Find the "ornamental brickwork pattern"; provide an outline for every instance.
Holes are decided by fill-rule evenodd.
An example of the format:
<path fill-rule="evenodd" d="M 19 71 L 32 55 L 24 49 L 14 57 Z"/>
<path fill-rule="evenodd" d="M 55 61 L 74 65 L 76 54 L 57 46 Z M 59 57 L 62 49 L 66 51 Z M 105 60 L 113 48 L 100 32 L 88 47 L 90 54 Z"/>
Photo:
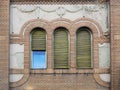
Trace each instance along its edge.
<path fill-rule="evenodd" d="M 90 3 L 98 3 L 110 2 L 110 25 L 109 23 L 111 31 L 110 33 L 111 51 L 111 70 L 110 68 L 111 76 L 111 84 L 109 89 L 112 90 L 120 90 L 120 29 L 120 0 L 84 0 L 78 1 L 78 0 L 70 2 L 69 1 L 69 0 L 60 1 L 56 0 L 42 0 L 44 1 L 32 0 L 11 0 L 1 0 L 0 3 L 0 90 L 22 90 L 20 89 L 27 90 L 25 89 L 30 90 L 30 89 L 35 90 L 31 87 L 28 86 L 31 85 L 35 82 L 37 83 L 40 82 L 44 81 L 43 82 L 42 90 L 46 89 L 49 90 L 55 90 L 59 88 L 60 88 L 60 90 L 99 90 L 108 90 L 108 88 L 102 87 L 97 84 L 97 85 L 94 84 L 90 82 L 90 84 L 88 88 L 87 86 L 85 85 L 89 83 L 85 81 L 85 78 L 88 82 L 90 80 L 94 77 L 91 74 L 78 74 L 70 76 L 68 74 L 68 78 L 62 77 L 66 74 L 61 74 L 62 76 L 61 76 L 54 74 L 50 75 L 52 76 L 47 76 L 46 74 L 45 78 L 40 78 L 44 75 L 42 74 L 40 74 L 40 76 L 36 76 L 35 74 L 31 74 L 29 81 L 27 81 L 27 84 L 20 85 L 22 86 L 18 88 L 10 88 L 9 78 L 9 74 L 12 72 L 19 73 L 18 71 L 10 70 L 10 73 L 9 70 L 9 43 L 10 45 L 9 38 L 9 28 L 10 30 L 9 23 L 9 12 L 10 6 L 8 6 L 12 3 L 17 4 L 29 4 L 42 3 L 47 4 L 52 2 L 65 4 L 65 3 L 74 4 L 79 3 L 83 4 Z M 60 85 L 64 87 L 62 89 L 58 86 L 53 87 L 55 85 L 53 83 L 49 84 L 46 82 L 53 82 L 52 80 L 53 78 L 55 82 L 60 82 L 56 80 L 59 78 L 59 80 L 65 79 L 66 83 L 63 85 L 62 80 L 61 82 Z M 98 82 L 104 85 L 106 85 L 102 82 L 100 82 L 100 80 L 98 76 L 94 76 Z M 21 43 L 21 41 L 19 40 L 13 41 L 11 40 L 12 43 Z M 72 84 L 76 82 L 80 82 L 80 83 L 76 85 L 80 87 L 78 88 Z M 28 73 L 28 70 L 24 70 L 26 71 L 21 71 L 21 73 Z M 76 80 L 71 80 L 71 76 L 73 79 L 77 79 L 73 77 L 77 77 L 80 79 Z M 42 81 L 37 80 L 34 78 L 33 77 L 39 78 Z M 80 81 L 84 82 L 87 83 L 83 85 Z M 35 87 L 36 89 L 39 84 L 37 84 L 36 83 Z M 25 81 L 23 80 L 24 81 L 19 81 L 19 83 L 23 83 Z M 84 81 L 81 77 L 85 77 Z M 23 77 L 25 78 L 28 77 L 27 75 Z M 74 82 L 67 82 L 69 80 Z M 92 81 L 92 82 L 96 82 L 97 81 Z M 84 85 L 87 87 L 85 87 L 83 88 Z M 27 86 L 30 88 L 26 88 Z M 47 88 L 46 85 L 48 85 L 48 86 Z M 71 88 L 69 87 L 74 86 Z M 56 77 L 56 78 L 54 77 L 55 75 Z M 17 85 L 17 84 L 18 83 L 14 84 Z M 75 89 L 72 88 L 75 87 Z M 37 73 L 39 74 L 39 72 Z M 81 80 L 79 81 L 77 80 Z M 52 84 L 53 86 L 51 86 Z M 79 77 L 80 75 L 80 78 Z M 34 82 L 31 82 L 32 81 Z M 64 86 L 65 85 L 67 86 Z"/>
<path fill-rule="evenodd" d="M 87 4 L 90 3 L 88 4 L 96 3 L 97 4 L 106 2 L 109 0 L 11 0 L 11 3 L 20 4 L 32 4 L 30 3 L 34 4 L 32 3 L 37 4 L 39 3 L 42 4 L 40 3 L 45 4 L 81 4 L 79 3 L 83 4 Z"/>

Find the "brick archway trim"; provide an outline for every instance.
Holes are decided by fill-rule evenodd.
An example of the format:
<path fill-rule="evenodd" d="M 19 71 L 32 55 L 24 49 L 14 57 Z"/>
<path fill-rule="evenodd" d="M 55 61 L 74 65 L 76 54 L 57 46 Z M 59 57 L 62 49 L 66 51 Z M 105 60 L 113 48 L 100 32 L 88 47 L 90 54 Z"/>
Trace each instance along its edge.
<path fill-rule="evenodd" d="M 103 31 L 99 24 L 94 20 L 87 18 L 82 18 L 72 21 L 69 20 L 64 18 L 60 18 L 58 19 L 57 19 L 50 21 L 39 19 L 34 19 L 29 21 L 24 24 L 19 35 L 18 35 L 21 41 L 22 42 L 23 42 L 25 47 L 24 50 L 25 51 L 24 54 L 25 54 L 24 61 L 24 67 L 25 71 L 27 71 L 28 72 L 24 72 L 24 76 L 23 77 L 20 81 L 12 83 L 11 82 L 11 87 L 16 87 L 21 85 L 25 83 L 29 79 L 30 73 L 30 33 L 34 28 L 38 27 L 42 28 L 46 30 L 47 38 L 47 40 L 52 40 L 52 36 L 54 31 L 57 27 L 64 27 L 68 29 L 70 36 L 70 48 L 73 52 L 69 53 L 74 56 L 70 56 L 71 63 L 70 67 L 71 67 L 69 71 L 71 73 L 78 73 L 76 72 L 85 73 L 86 71 L 90 72 L 93 72 L 94 74 L 94 69 L 99 69 L 99 64 L 98 55 L 99 57 L 98 53 L 97 53 L 94 55 L 94 59 L 93 61 L 94 65 L 92 70 L 87 69 L 87 70 L 81 72 L 75 69 L 75 57 L 74 59 L 75 55 L 75 44 L 71 42 L 74 42 L 74 35 L 75 35 L 78 28 L 86 26 L 85 27 L 91 28 L 89 29 L 91 30 L 93 34 L 93 38 L 95 38 L 93 43 L 94 46 L 92 46 L 96 49 L 93 50 L 93 54 L 95 52 L 98 52 L 98 47 L 97 43 L 98 44 L 100 40 L 100 36 L 104 35 L 103 34 Z M 48 52 L 48 58 L 50 58 L 50 61 L 46 62 L 49 63 L 48 68 L 45 72 L 54 73 L 52 72 L 57 72 L 52 69 L 52 54 L 51 54 L 52 52 Z M 51 42 L 47 42 L 47 44 L 51 47 L 47 47 L 47 50 L 51 50 L 52 51 L 51 48 L 52 50 L 52 44 Z M 96 56 L 97 59 L 95 59 Z M 71 69 L 72 67 L 72 71 Z M 73 69 L 74 67 L 74 71 Z M 66 70 L 65 72 L 67 72 Z"/>

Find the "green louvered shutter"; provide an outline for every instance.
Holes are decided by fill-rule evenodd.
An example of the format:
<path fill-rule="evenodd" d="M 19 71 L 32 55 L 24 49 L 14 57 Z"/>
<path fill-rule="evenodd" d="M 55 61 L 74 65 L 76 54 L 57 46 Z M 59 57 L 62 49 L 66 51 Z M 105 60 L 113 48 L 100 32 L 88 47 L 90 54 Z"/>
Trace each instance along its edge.
<path fill-rule="evenodd" d="M 59 69 L 60 67 L 60 69 L 64 68 L 68 68 L 68 62 L 69 56 L 68 58 L 69 52 L 69 47 L 68 34 L 67 30 L 64 28 L 59 28 L 55 30 L 54 35 L 54 68 L 58 69 L 57 68 Z"/>
<path fill-rule="evenodd" d="M 78 29 L 77 34 L 76 49 L 76 57 L 77 61 L 76 59 L 77 68 L 90 68 L 91 66 L 91 34 L 88 30 L 90 29 L 86 28 L 83 27 L 83 28 Z"/>
<path fill-rule="evenodd" d="M 33 31 L 32 36 L 32 50 L 46 50 L 46 34 L 45 30 L 38 28 L 37 28 Z"/>

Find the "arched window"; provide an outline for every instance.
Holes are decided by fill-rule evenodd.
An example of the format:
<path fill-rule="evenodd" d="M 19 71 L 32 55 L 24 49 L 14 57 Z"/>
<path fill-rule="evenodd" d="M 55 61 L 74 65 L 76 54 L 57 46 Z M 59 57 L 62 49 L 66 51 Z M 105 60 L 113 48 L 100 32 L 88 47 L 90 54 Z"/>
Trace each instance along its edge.
<path fill-rule="evenodd" d="M 31 68 L 33 69 L 37 69 L 46 68 L 46 33 L 44 29 L 40 28 L 36 28 L 32 30 L 31 35 L 31 55 L 32 53 L 31 58 Z"/>
<path fill-rule="evenodd" d="M 68 64 L 69 58 L 69 46 L 68 33 L 67 29 L 62 27 L 60 27 L 56 29 L 54 33 L 54 68 L 57 69 L 57 68 L 60 69 L 65 68 L 69 68 L 69 64 L 68 66 L 69 62 Z"/>
<path fill-rule="evenodd" d="M 91 50 L 92 38 L 91 34 L 90 29 L 86 27 L 81 27 L 83 28 L 79 28 L 76 33 L 76 62 L 77 68 L 91 68 L 92 64 L 91 66 Z"/>

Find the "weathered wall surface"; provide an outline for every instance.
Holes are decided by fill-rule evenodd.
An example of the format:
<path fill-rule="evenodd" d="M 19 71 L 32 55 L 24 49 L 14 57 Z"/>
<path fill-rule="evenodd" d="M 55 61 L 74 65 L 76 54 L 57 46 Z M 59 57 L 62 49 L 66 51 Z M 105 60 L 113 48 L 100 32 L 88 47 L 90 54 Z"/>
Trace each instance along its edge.
<path fill-rule="evenodd" d="M 109 90 L 109 89 L 99 85 L 99 84 L 96 83 L 92 74 L 53 74 L 55 75 L 51 74 L 46 75 L 38 74 L 40 75 L 32 74 L 31 75 L 29 79 L 26 84 L 25 84 L 21 86 L 16 89 L 17 88 L 11 88 L 11 90 Z"/>
<path fill-rule="evenodd" d="M 108 7 L 106 4 L 77 5 L 24 5 L 20 5 L 12 4 L 10 7 L 10 84 L 11 90 L 31 90 L 29 89 L 36 90 L 57 90 L 55 89 L 64 90 L 109 90 L 110 76 L 109 72 L 110 64 L 110 45 L 109 40 L 106 36 L 106 32 L 108 36 L 109 29 L 108 22 L 109 22 Z M 71 44 L 70 42 L 71 57 L 70 55 L 71 60 L 71 64 L 70 69 L 66 70 L 54 70 L 52 66 L 52 44 L 52 34 L 54 30 L 51 29 L 57 26 L 64 26 L 68 28 L 71 36 L 70 38 Z M 77 70 L 75 64 L 75 32 L 77 28 L 81 25 L 90 27 L 93 29 L 94 37 L 93 41 L 94 45 L 92 53 L 94 58 L 93 58 L 92 62 L 95 68 L 91 69 L 87 69 Z M 30 35 L 29 30 L 35 28 L 35 26 L 37 26 L 45 28 L 47 33 L 47 46 L 48 60 L 47 64 L 48 66 L 46 70 L 30 70 L 30 40 L 29 42 Z"/>
<path fill-rule="evenodd" d="M 9 75 L 9 0 L 1 0 L 0 3 L 0 90 L 10 90 L 8 89 L 9 87 L 9 79 L 8 81 L 9 77 L 8 79 Z"/>
<path fill-rule="evenodd" d="M 13 69 L 15 68 L 18 69 L 24 69 L 24 45 L 16 44 L 11 44 L 10 47 L 10 68 L 14 68 Z"/>
<path fill-rule="evenodd" d="M 111 14 L 110 12 L 111 16 L 111 90 L 120 90 L 120 1 L 118 0 L 111 0 Z"/>
<path fill-rule="evenodd" d="M 110 68 L 110 44 L 108 43 L 102 43 L 104 44 L 99 44 L 99 67 L 102 68 Z"/>
<path fill-rule="evenodd" d="M 106 4 L 99 4 L 97 5 L 93 4 L 89 5 L 89 4 L 87 5 L 51 5 L 53 6 L 49 5 L 12 5 L 10 6 L 11 18 L 11 22 L 9 23 L 11 23 L 10 27 L 11 25 L 10 33 L 13 34 L 19 34 L 22 26 L 28 21 L 34 19 L 44 19 L 50 21 L 51 21 L 58 18 L 64 18 L 74 21 L 72 20 L 76 20 L 76 19 L 85 17 L 90 18 L 98 22 L 102 28 L 103 32 L 109 31 L 108 26 L 108 21 L 109 23 L 108 18 L 109 18 L 108 13 L 108 8 Z"/>

